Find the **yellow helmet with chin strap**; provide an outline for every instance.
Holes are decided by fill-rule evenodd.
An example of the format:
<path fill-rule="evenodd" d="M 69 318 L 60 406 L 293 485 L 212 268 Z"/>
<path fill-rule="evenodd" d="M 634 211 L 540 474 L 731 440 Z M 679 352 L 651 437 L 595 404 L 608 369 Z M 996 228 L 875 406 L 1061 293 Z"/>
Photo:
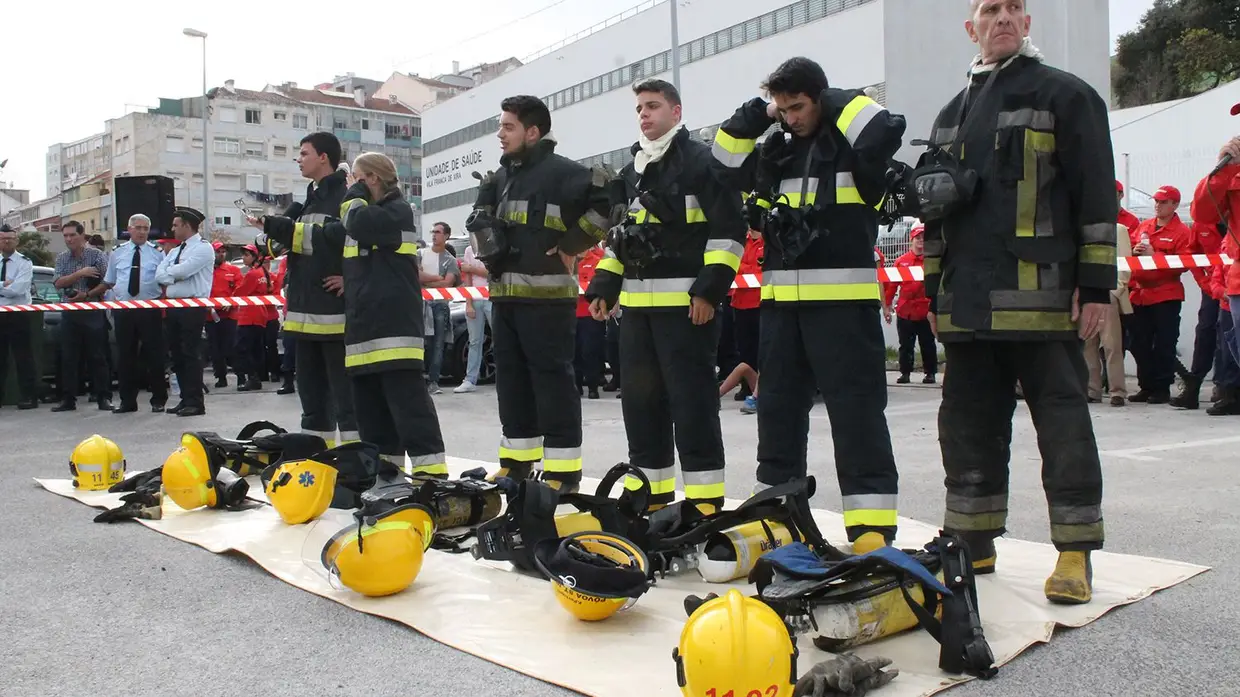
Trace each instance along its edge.
<path fill-rule="evenodd" d="M 326 543 L 321 554 L 321 562 L 335 580 L 344 586 L 362 595 L 373 597 L 387 596 L 403 591 L 414 581 L 421 569 L 425 551 L 433 541 L 435 526 L 431 510 L 420 504 L 405 504 L 371 517 L 358 515 L 358 524 L 344 527 Z"/>
<path fill-rule="evenodd" d="M 214 508 L 223 508 L 236 505 L 242 501 L 248 492 L 248 482 L 234 472 L 211 462 L 201 440 L 188 433 L 182 435 L 181 445 L 169 455 L 162 468 L 161 475 L 164 493 L 183 509 L 192 510 L 203 507 Z"/>
<path fill-rule="evenodd" d="M 71 453 L 69 466 L 73 479 L 74 488 L 92 491 L 105 490 L 124 480 L 127 465 L 120 447 L 113 441 L 100 435 L 96 434 L 81 441 Z"/>
<path fill-rule="evenodd" d="M 313 459 L 303 459 L 283 462 L 276 466 L 267 484 L 266 493 L 271 504 L 286 524 L 294 525 L 308 522 L 322 515 L 329 507 L 335 494 L 337 478 L 336 468 Z"/>
<path fill-rule="evenodd" d="M 563 608 L 582 621 L 600 621 L 631 607 L 649 587 L 649 562 L 644 552 L 631 541 L 612 533 L 583 531 L 561 538 L 551 538 L 540 541 L 535 547 L 534 558 L 538 570 L 550 579 L 556 599 Z"/>
<path fill-rule="evenodd" d="M 710 695 L 760 695 L 764 697 L 791 697 L 797 677 L 796 666 L 798 651 L 783 619 L 771 608 L 759 600 L 743 596 L 738 590 L 732 589 L 726 595 L 709 600 L 698 607 L 689 618 L 682 631 L 679 645 L 673 652 L 679 686 L 684 697 L 706 697 Z"/>

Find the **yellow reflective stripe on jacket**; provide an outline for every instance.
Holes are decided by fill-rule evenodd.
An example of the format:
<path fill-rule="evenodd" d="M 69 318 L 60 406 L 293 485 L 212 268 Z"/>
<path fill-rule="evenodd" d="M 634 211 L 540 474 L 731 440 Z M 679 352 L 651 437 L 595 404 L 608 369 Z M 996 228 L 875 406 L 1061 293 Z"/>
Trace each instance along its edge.
<path fill-rule="evenodd" d="M 528 224 L 529 202 L 525 200 L 509 200 L 501 203 L 497 212 L 497 217 L 516 224 Z"/>
<path fill-rule="evenodd" d="M 544 222 L 544 227 L 561 232 L 567 232 L 567 227 L 563 220 L 560 206 L 556 204 L 547 204 Z"/>
<path fill-rule="evenodd" d="M 1022 238 L 1035 237 L 1052 237 L 1054 233 L 1052 215 L 1037 216 L 1039 188 L 1039 170 L 1040 162 L 1049 158 L 1056 150 L 1055 134 L 1028 130 L 1024 132 L 1023 155 L 1023 177 L 1017 184 L 1016 236 Z M 1050 166 L 1050 162 L 1046 161 L 1040 166 L 1045 167 Z M 1049 201 L 1044 201 L 1043 205 L 1049 205 Z"/>
<path fill-rule="evenodd" d="M 345 368 L 358 367 L 393 361 L 410 360 L 424 360 L 424 340 L 420 337 L 388 337 L 345 345 Z"/>
<path fill-rule="evenodd" d="M 846 527 L 866 526 L 873 527 L 895 527 L 897 523 L 897 495 L 891 494 L 861 494 L 842 496 L 843 519 Z"/>
<path fill-rule="evenodd" d="M 514 297 L 534 299 L 576 299 L 579 290 L 573 277 L 566 274 L 558 274 L 538 275 L 507 272 L 502 274 L 499 281 L 490 284 L 489 289 L 491 297 Z"/>
<path fill-rule="evenodd" d="M 621 306 L 628 308 L 685 307 L 690 305 L 689 291 L 696 280 L 692 278 L 632 279 L 623 279 L 619 302 Z"/>
<path fill-rule="evenodd" d="M 364 199 L 358 198 L 342 202 L 340 210 L 341 213 L 340 218 L 347 228 L 350 217 L 353 212 L 368 205 Z"/>
<path fill-rule="evenodd" d="M 687 195 L 685 198 L 685 211 L 686 223 L 702 223 L 708 221 L 704 211 L 696 195 Z"/>
<path fill-rule="evenodd" d="M 511 438 L 503 437 L 499 449 L 499 458 L 504 459 L 509 459 L 521 462 L 537 462 L 543 458 L 542 437 L 524 438 Z"/>
<path fill-rule="evenodd" d="M 581 447 L 571 448 L 559 448 L 543 447 L 543 472 L 565 473 L 580 472 L 582 468 L 582 451 Z"/>
<path fill-rule="evenodd" d="M 307 334 L 326 335 L 343 334 L 345 327 L 345 314 L 316 314 L 291 311 L 287 313 L 283 328 L 288 331 Z"/>
<path fill-rule="evenodd" d="M 873 267 L 854 269 L 813 269 L 766 271 L 763 275 L 762 299 L 779 302 L 880 300 L 880 287 L 877 281 L 877 270 Z"/>
<path fill-rule="evenodd" d="M 577 223 L 580 228 L 594 239 L 601 240 L 606 237 L 608 225 L 608 221 L 606 217 L 592 210 L 587 210 L 582 217 L 578 219 Z"/>
<path fill-rule="evenodd" d="M 782 180 L 777 188 L 775 202 L 782 203 L 794 208 L 813 205 L 817 200 L 817 195 L 820 185 L 820 179 L 811 176 L 808 181 L 798 178 Z M 855 178 L 852 172 L 838 172 L 835 176 L 835 203 L 840 205 L 855 204 L 865 204 L 856 186 Z M 803 183 L 806 192 L 804 202 L 801 196 Z M 763 201 L 759 198 L 758 205 L 763 205 Z M 769 207 L 769 203 L 763 207 Z"/>
<path fill-rule="evenodd" d="M 720 468 L 716 470 L 696 471 L 682 471 L 685 499 L 722 499 L 725 495 L 724 469 Z"/>
<path fill-rule="evenodd" d="M 712 147 L 712 153 L 716 159 L 724 165 L 731 168 L 738 168 L 742 166 L 747 158 L 754 150 L 756 146 L 756 139 L 741 139 L 731 136 L 722 129 L 717 129 Z"/>
<path fill-rule="evenodd" d="M 612 249 L 609 248 L 605 250 L 604 257 L 599 261 L 596 267 L 596 271 L 606 271 L 621 276 L 624 274 L 624 267 L 623 263 L 619 261 Z"/>
<path fill-rule="evenodd" d="M 290 253 L 308 255 L 313 253 L 312 239 L 313 237 L 313 223 L 301 222 L 295 223 L 290 248 Z"/>
<path fill-rule="evenodd" d="M 729 267 L 733 272 L 737 271 L 744 252 L 744 245 L 731 239 L 712 239 L 707 241 L 704 252 L 704 265 L 719 264 Z"/>
<path fill-rule="evenodd" d="M 844 135 L 850 146 L 854 146 L 867 125 L 886 109 L 867 96 L 862 95 L 856 97 L 847 104 L 841 112 L 836 122 L 837 129 Z"/>
<path fill-rule="evenodd" d="M 396 254 L 416 256 L 418 252 L 416 231 L 411 230 L 402 231 L 402 242 L 395 251 Z M 346 234 L 342 256 L 346 258 L 354 258 L 368 256 L 374 247 L 365 248 L 360 246 L 357 240 Z"/>

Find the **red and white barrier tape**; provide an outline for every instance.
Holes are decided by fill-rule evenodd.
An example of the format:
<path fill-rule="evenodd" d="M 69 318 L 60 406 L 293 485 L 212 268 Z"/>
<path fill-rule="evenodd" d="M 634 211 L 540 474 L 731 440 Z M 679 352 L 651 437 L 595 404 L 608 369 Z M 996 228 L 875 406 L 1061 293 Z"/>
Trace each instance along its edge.
<path fill-rule="evenodd" d="M 244 306 L 283 306 L 284 300 L 279 296 L 261 296 L 200 298 L 131 301 L 112 301 L 0 306 L 0 312 L 145 309 L 202 307 L 219 308 L 232 308 Z M 1233 260 L 1225 254 L 1195 254 L 1191 255 L 1163 255 L 1123 257 L 1118 260 L 1121 267 L 1126 266 L 1129 271 L 1206 268 L 1231 264 Z M 485 299 L 490 296 L 486 287 L 455 287 L 451 288 L 427 288 L 422 291 L 424 299 L 431 300 L 463 301 L 467 299 Z M 878 268 L 877 278 L 879 282 L 895 283 L 924 280 L 923 267 L 893 267 Z M 732 287 L 736 289 L 753 289 L 761 287 L 761 276 L 756 274 L 737 275 Z"/>

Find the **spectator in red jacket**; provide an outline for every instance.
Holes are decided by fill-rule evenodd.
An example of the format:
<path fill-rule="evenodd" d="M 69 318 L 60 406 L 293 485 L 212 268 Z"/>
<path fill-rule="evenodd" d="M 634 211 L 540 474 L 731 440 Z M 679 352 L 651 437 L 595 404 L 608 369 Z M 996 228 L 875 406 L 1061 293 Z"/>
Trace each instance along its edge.
<path fill-rule="evenodd" d="M 236 366 L 239 377 L 244 375 L 244 382 L 238 386 L 238 391 L 258 391 L 262 386 L 260 375 L 265 359 L 265 337 L 269 307 L 248 305 L 236 309 L 234 313 L 238 326 L 237 331 Z M 271 275 L 256 246 L 252 244 L 243 247 L 243 263 L 249 268 L 234 294 L 235 297 L 263 296 L 273 294 L 273 283 Z"/>
<path fill-rule="evenodd" d="M 1171 399 L 1171 406 L 1194 410 L 1199 408 L 1199 392 L 1206 376 L 1215 364 L 1218 333 L 1220 302 L 1211 289 L 1212 281 L 1212 268 L 1191 268 L 1190 273 L 1201 289 L 1201 302 L 1199 307 L 1191 366 L 1180 393 Z M 1194 221 L 1192 226 L 1194 254 L 1219 254 L 1223 238 L 1216 225 L 1207 225 Z"/>
<path fill-rule="evenodd" d="M 925 384 L 935 384 L 937 371 L 937 344 L 928 317 L 930 301 L 926 295 L 923 281 L 906 281 L 885 284 L 884 318 L 887 323 L 891 324 L 893 303 L 898 293 L 899 298 L 895 305 L 899 343 L 899 360 L 900 376 L 897 380 L 898 384 L 908 384 L 914 364 L 914 350 L 916 342 L 920 344 Z M 922 267 L 924 263 L 924 226 L 918 222 L 910 231 L 910 246 L 908 251 L 897 259 L 894 265 L 898 268 Z"/>
<path fill-rule="evenodd" d="M 281 395 L 294 394 L 296 390 L 295 385 L 295 351 L 296 341 L 294 337 L 286 335 L 280 338 L 285 350 L 280 361 L 280 369 L 282 384 L 276 393 Z M 288 265 L 288 261 L 286 257 L 279 266 L 279 270 L 273 275 L 273 294 L 284 296 L 283 292 Z M 286 306 L 276 307 L 277 320 L 286 316 Z"/>
<path fill-rule="evenodd" d="M 1139 391 L 1129 398 L 1134 403 L 1166 404 L 1170 402 L 1170 387 L 1174 383 L 1176 355 L 1175 350 L 1178 341 L 1181 310 L 1186 292 L 1181 279 L 1185 269 L 1133 271 L 1131 300 L 1134 307 L 1131 350 L 1137 364 Z M 1180 192 L 1173 186 L 1163 186 L 1154 193 L 1155 217 L 1142 222 L 1135 234 L 1133 253 L 1138 256 L 1191 254 L 1194 246 L 1193 233 L 1180 219 L 1176 212 L 1181 200 Z"/>
<path fill-rule="evenodd" d="M 724 396 L 737 387 L 747 388 L 741 412 L 747 414 L 755 414 L 757 410 L 758 378 L 758 357 L 761 293 L 760 285 L 752 288 L 738 287 L 730 291 L 732 307 L 734 311 L 734 335 L 739 357 L 738 363 L 720 386 L 720 397 Z M 743 275 L 755 275 L 760 277 L 764 260 L 764 239 L 759 231 L 751 229 L 748 233 L 745 248 L 737 274 L 736 285 L 744 285 Z"/>
<path fill-rule="evenodd" d="M 1120 202 L 1119 212 L 1117 222 L 1123 225 L 1128 229 L 1130 236 L 1135 235 L 1137 227 L 1142 223 L 1139 218 L 1122 206 L 1122 201 L 1124 194 L 1124 187 L 1122 183 L 1117 180 L 1116 183 L 1117 196 Z"/>
<path fill-rule="evenodd" d="M 220 388 L 228 386 L 227 374 L 231 363 L 235 369 L 234 349 L 236 342 L 236 319 L 233 309 L 215 308 L 206 327 L 208 342 L 208 350 L 216 380 L 215 387 Z M 221 242 L 215 240 L 212 244 L 215 254 L 215 261 L 211 297 L 231 297 L 241 281 L 241 273 L 239 269 L 226 261 L 227 249 Z M 238 372 L 239 383 L 244 379 Z M 174 250 L 176 241 L 172 240 Z"/>
<path fill-rule="evenodd" d="M 1221 158 L 1230 157 L 1232 163 L 1199 182 L 1191 209 L 1193 219 L 1204 225 L 1224 226 L 1223 251 L 1233 259 L 1233 263 L 1217 279 L 1217 295 L 1226 299 L 1229 308 L 1240 307 L 1240 232 L 1237 228 L 1240 224 L 1240 137 L 1234 137 L 1223 146 L 1219 154 Z M 1208 412 L 1213 415 L 1240 415 L 1240 386 L 1233 384 L 1229 386 L 1219 385 L 1219 398 Z M 1233 328 L 1221 332 L 1232 357 L 1240 361 L 1240 332 Z M 1240 103 L 1231 109 L 1232 116 L 1240 115 Z M 1230 312 L 1228 317 L 1234 319 Z"/>
<path fill-rule="evenodd" d="M 593 320 L 589 308 L 589 303 L 582 295 L 578 295 L 577 312 L 576 350 L 574 364 L 579 391 L 579 395 L 588 390 L 588 399 L 600 399 L 599 388 L 602 382 L 606 345 L 606 323 Z M 597 265 L 604 255 L 602 247 L 596 245 L 585 252 L 578 262 L 577 267 L 578 280 L 580 287 L 587 288 L 594 275 Z"/>

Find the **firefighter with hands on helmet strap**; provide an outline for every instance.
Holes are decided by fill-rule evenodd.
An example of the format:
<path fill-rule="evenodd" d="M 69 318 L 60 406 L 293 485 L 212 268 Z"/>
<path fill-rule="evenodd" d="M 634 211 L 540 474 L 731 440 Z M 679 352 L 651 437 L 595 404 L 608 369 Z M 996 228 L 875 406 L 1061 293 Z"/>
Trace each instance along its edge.
<path fill-rule="evenodd" d="M 609 233 L 608 248 L 586 293 L 593 319 L 603 322 L 618 303 L 627 314 L 621 330 L 621 395 L 631 464 L 643 469 L 650 482 L 652 507 L 672 503 L 675 492 L 675 454 L 679 453 L 686 499 L 708 506 L 707 514 L 722 507 L 724 499 L 724 450 L 719 418 L 715 367 L 720 328 L 714 313 L 727 294 L 743 254 L 747 230 L 739 196 L 724 185 L 709 146 L 693 140 L 681 122 L 682 106 L 678 90 L 666 81 L 654 79 L 634 85 L 641 138 L 632 148 L 635 159 L 613 182 L 613 203 L 625 206 L 626 218 Z"/>
<path fill-rule="evenodd" d="M 286 315 L 283 332 L 296 338 L 295 369 L 296 390 L 302 405 L 302 431 L 322 436 L 330 447 L 337 444 L 337 428 L 340 443 L 357 441 L 358 435 L 350 382 L 345 373 L 345 303 L 342 292 L 342 250 L 338 243 L 339 236 L 330 237 L 323 234 L 326 223 L 337 219 L 348 184 L 346 172 L 338 169 L 342 151 L 338 139 L 330 133 L 316 132 L 302 138 L 298 160 L 301 174 L 312 181 L 308 184 L 305 203 L 295 202 L 280 216 L 248 217 L 249 223 L 263 231 L 255 243 L 273 257 L 278 256 L 281 247 L 287 249 L 288 277 Z"/>
<path fill-rule="evenodd" d="M 859 90 L 831 89 L 821 65 L 799 56 L 780 65 L 762 85 L 774 102 L 756 98 L 742 105 L 716 133 L 713 148 L 735 190 L 751 192 L 746 211 L 752 226 L 763 231 L 766 247 L 763 275 L 760 371 L 763 397 L 758 404 L 758 485 L 774 486 L 806 475 L 807 430 L 816 387 L 822 392 L 830 421 L 847 534 L 858 554 L 875 549 L 895 539 L 898 479 L 886 418 L 886 350 L 879 311 L 881 294 L 874 258 L 879 206 L 886 194 L 888 161 L 900 147 L 906 123 Z M 778 121 L 782 126 L 758 148 L 756 140 Z"/>
<path fill-rule="evenodd" d="M 935 121 L 926 152 L 908 178 L 915 214 L 925 221 L 925 289 L 932 302 L 930 317 L 952 368 L 944 386 L 938 421 L 946 484 L 945 534 L 960 536 L 969 544 L 976 573 L 993 573 L 996 561 L 993 540 L 1006 530 L 1010 450 L 1018 380 L 1031 413 L 1043 462 L 1042 479 L 1049 506 L 1050 538 L 1060 553 L 1056 568 L 1045 584 L 1045 597 L 1056 603 L 1087 603 L 1092 598 L 1090 552 L 1103 546 L 1102 474 L 1087 398 L 1087 369 L 1080 344 L 1098 333 L 1110 309 L 1110 294 L 1117 284 L 1116 251 L 1118 205 L 1106 100 L 1080 78 L 1049 66 L 1029 38 L 1031 19 L 1022 0 L 974 0 L 965 28 L 981 51 L 973 60 L 965 88 L 944 107 Z"/>
<path fill-rule="evenodd" d="M 603 240 L 608 226 L 607 192 L 608 173 L 589 169 L 556 153 L 549 109 L 537 96 L 521 95 L 503 99 L 498 137 L 503 151 L 500 170 L 475 177 L 482 179 L 475 208 L 466 223 L 475 251 L 488 270 L 490 298 L 493 304 L 493 346 L 502 437 L 499 450 L 500 466 L 495 475 L 520 480 L 532 475 L 535 464 L 542 462 L 542 479 L 563 491 L 576 490 L 581 480 L 581 407 L 574 371 L 577 283 L 573 275 L 574 257 Z"/>

